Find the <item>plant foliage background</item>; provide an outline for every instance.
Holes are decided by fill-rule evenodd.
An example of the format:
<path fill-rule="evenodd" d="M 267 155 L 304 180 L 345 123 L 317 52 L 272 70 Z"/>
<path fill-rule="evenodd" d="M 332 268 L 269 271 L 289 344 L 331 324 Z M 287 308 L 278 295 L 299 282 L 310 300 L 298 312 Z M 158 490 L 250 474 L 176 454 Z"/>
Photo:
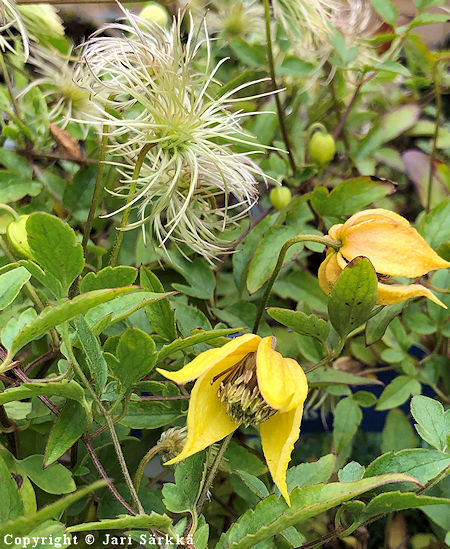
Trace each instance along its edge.
<path fill-rule="evenodd" d="M 445 43 L 428 45 L 419 31 L 422 26 L 445 24 L 449 13 L 441 0 L 415 0 L 411 17 L 405 19 L 392 0 L 325 2 L 237 0 L 145 7 L 116 9 L 120 22 L 111 22 L 80 47 L 51 6 L 16 5 L 12 0 L 1 0 L 0 282 L 0 546 L 21 547 L 16 536 L 65 537 L 63 548 L 91 533 L 100 548 L 106 534 L 127 536 L 128 547 L 169 545 L 168 538 L 194 548 L 443 547 L 450 545 L 448 312 L 450 213 L 449 190 L 448 54 Z M 300 438 L 295 444 L 286 476 L 290 506 L 273 484 L 255 427 L 240 427 L 226 444 L 210 446 L 173 466 L 162 465 L 182 451 L 192 384 L 175 385 L 155 369 L 176 372 L 198 355 L 250 332 L 275 337 L 277 352 L 298 362 L 307 373 L 308 387 Z M 318 268 L 324 260 L 329 229 L 365 209 L 396 212 L 411 223 L 428 245 L 435 264 L 424 271 L 420 287 L 393 304 L 378 303 L 387 273 L 374 273 L 368 245 L 330 285 L 330 297 L 318 285 Z M 394 222 L 392 230 L 377 236 L 408 278 L 415 247 L 407 248 Z M 386 283 L 411 284 L 411 280 L 399 277 Z M 199 423 L 213 420 L 198 414 Z M 38 547 L 52 546 L 41 538 Z"/>

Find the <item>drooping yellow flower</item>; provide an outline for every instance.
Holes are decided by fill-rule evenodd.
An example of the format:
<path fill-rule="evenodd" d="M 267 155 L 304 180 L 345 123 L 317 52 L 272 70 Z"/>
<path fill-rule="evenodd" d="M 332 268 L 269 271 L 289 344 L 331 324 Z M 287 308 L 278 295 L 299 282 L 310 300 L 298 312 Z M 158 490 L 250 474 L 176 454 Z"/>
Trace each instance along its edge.
<path fill-rule="evenodd" d="M 308 390 L 306 377 L 300 365 L 294 359 L 286 358 L 272 348 L 273 338 L 247 334 L 232 340 L 220 348 L 205 351 L 176 373 L 158 369 L 161 374 L 180 385 L 197 379 L 191 393 L 187 419 L 187 436 L 186 443 L 181 453 L 165 465 L 176 463 L 224 438 L 238 428 L 241 424 L 259 426 L 263 450 L 272 478 L 286 501 L 290 503 L 286 480 L 286 472 L 293 447 L 299 436 L 304 403 Z"/>
<path fill-rule="evenodd" d="M 401 285 L 385 283 L 388 277 L 397 276 L 416 278 L 434 270 L 450 267 L 450 263 L 439 256 L 410 224 L 407 220 L 395 213 L 384 209 L 368 209 L 353 215 L 343 224 L 331 226 L 329 236 L 342 244 L 338 252 L 329 248 L 326 258 L 320 266 L 318 275 L 319 283 L 323 291 L 328 294 L 348 262 L 359 256 L 367 257 L 373 265 L 379 279 L 377 305 L 392 305 L 415 297 L 424 296 L 441 306 L 446 307 L 431 291 L 420 284 Z"/>

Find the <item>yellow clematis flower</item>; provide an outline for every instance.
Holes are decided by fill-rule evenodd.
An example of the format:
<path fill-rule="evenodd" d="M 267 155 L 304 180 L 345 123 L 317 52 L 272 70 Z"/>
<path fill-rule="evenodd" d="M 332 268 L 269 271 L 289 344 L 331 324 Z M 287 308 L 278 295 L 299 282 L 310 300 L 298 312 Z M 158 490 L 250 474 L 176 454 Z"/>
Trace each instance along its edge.
<path fill-rule="evenodd" d="M 286 472 L 293 447 L 299 437 L 303 406 L 308 388 L 305 374 L 296 360 L 285 358 L 272 348 L 273 339 L 269 337 L 262 338 L 252 334 L 246 334 L 232 340 L 219 348 L 205 351 L 177 372 L 158 369 L 161 374 L 179 385 L 197 379 L 191 393 L 187 419 L 187 439 L 182 452 L 165 465 L 174 464 L 219 441 L 237 429 L 241 424 L 259 426 L 263 450 L 269 470 L 275 483 L 289 505 L 290 501 L 286 481 Z"/>
<path fill-rule="evenodd" d="M 434 270 L 450 267 L 450 262 L 446 261 L 435 252 L 405 218 L 393 212 L 382 209 L 368 209 L 353 215 L 343 224 L 331 226 L 329 236 L 342 244 L 339 250 L 329 249 L 326 257 L 320 266 L 318 274 L 319 284 L 323 291 L 328 294 L 348 262 L 359 256 L 367 257 L 372 262 L 379 279 L 377 305 L 392 305 L 415 297 L 424 296 L 441 306 L 447 308 L 430 290 L 419 284 L 401 285 L 384 283 L 387 278 L 393 276 L 402 276 L 414 279 Z"/>

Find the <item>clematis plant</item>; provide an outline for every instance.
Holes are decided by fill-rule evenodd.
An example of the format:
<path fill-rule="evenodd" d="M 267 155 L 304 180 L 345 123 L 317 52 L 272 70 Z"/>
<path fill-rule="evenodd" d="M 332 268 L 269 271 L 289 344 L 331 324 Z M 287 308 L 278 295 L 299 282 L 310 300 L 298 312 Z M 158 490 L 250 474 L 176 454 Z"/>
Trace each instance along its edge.
<path fill-rule="evenodd" d="M 304 403 L 308 389 L 306 377 L 300 365 L 294 359 L 286 358 L 272 348 L 274 339 L 270 337 L 261 338 L 252 334 L 247 334 L 234 339 L 220 348 L 205 351 L 177 372 L 158 369 L 161 374 L 180 385 L 197 379 L 191 394 L 187 420 L 187 437 L 185 445 L 180 454 L 165 464 L 174 464 L 198 452 L 229 435 L 241 425 L 259 427 L 263 450 L 269 470 L 275 483 L 288 504 L 290 500 L 286 482 L 286 471 L 294 445 L 299 436 Z"/>
<path fill-rule="evenodd" d="M 371 260 L 379 279 L 377 305 L 392 305 L 416 297 L 424 296 L 441 306 L 447 308 L 429 289 L 420 284 L 403 285 L 390 283 L 389 278 L 400 276 L 411 278 L 416 278 L 435 270 L 450 267 L 450 263 L 439 256 L 410 224 L 405 218 L 393 212 L 383 209 L 370 209 L 354 214 L 343 224 L 331 226 L 329 236 L 341 244 L 339 251 L 329 248 L 326 258 L 320 266 L 318 275 L 319 283 L 323 291 L 328 295 L 346 265 L 357 256 L 364 256 Z"/>

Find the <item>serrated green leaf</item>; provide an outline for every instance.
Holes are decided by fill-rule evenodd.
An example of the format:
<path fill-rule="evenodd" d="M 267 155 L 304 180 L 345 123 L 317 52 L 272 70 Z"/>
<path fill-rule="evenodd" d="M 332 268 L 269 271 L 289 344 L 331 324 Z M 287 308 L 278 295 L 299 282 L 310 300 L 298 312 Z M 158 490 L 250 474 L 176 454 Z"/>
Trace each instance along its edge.
<path fill-rule="evenodd" d="M 316 187 L 311 198 L 311 202 L 315 210 L 323 216 L 339 217 L 340 216 L 349 216 L 375 201 L 380 199 L 394 192 L 395 187 L 390 181 L 382 181 L 375 177 L 369 176 L 361 176 L 344 181 L 336 186 L 329 194 L 324 187 Z"/>
<path fill-rule="evenodd" d="M 12 519 L 15 519 L 23 514 L 24 510 L 22 501 L 17 484 L 2 456 L 0 454 L 0 501 L 2 502 L 0 506 L 0 524 Z"/>
<path fill-rule="evenodd" d="M 43 455 L 33 455 L 18 461 L 32 482 L 47 493 L 56 494 L 63 494 L 73 492 L 76 488 L 71 472 L 61 464 L 57 463 L 50 465 L 44 469 L 43 466 Z"/>
<path fill-rule="evenodd" d="M 223 533 L 215 549 L 248 549 L 299 522 L 315 516 L 344 502 L 352 499 L 372 489 L 391 483 L 404 481 L 417 483 L 415 479 L 406 475 L 394 474 L 381 476 L 349 483 L 331 483 L 327 485 L 321 484 L 304 488 L 296 488 L 291 495 L 291 506 L 289 507 L 284 500 L 271 496 L 261 501 L 253 510 L 249 510 L 234 523 L 227 532 Z"/>
<path fill-rule="evenodd" d="M 339 401 L 334 411 L 333 432 L 333 439 L 335 448 L 337 453 L 341 453 L 342 451 L 352 439 L 355 434 L 362 419 L 362 413 L 360 407 L 350 396 Z"/>
<path fill-rule="evenodd" d="M 195 454 L 185 459 L 176 466 L 175 473 L 175 484 L 171 483 L 165 483 L 162 490 L 164 504 L 169 511 L 178 513 L 187 512 L 195 513 L 195 506 L 201 491 L 205 477 L 207 468 L 206 457 L 206 450 Z"/>
<path fill-rule="evenodd" d="M 136 291 L 137 287 L 127 287 L 108 290 L 98 290 L 80 295 L 71 300 L 64 301 L 56 306 L 49 306 L 29 324 L 23 327 L 21 331 L 14 339 L 5 361 L 0 368 L 0 372 L 6 371 L 11 360 L 16 353 L 29 342 L 47 332 L 56 326 L 68 321 L 100 304 L 110 301 L 118 296 Z"/>
<path fill-rule="evenodd" d="M 68 400 L 62 409 L 61 414 L 57 417 L 49 435 L 45 449 L 44 464 L 47 466 L 53 463 L 67 451 L 88 429 L 91 423 L 92 418 L 88 410 L 78 402 L 73 400 Z"/>
<path fill-rule="evenodd" d="M 92 332 L 88 324 L 83 315 L 78 315 L 73 322 L 82 348 L 84 353 L 89 370 L 95 382 L 98 394 L 100 394 L 104 391 L 108 374 L 106 361 L 103 355 L 98 339 Z"/>
<path fill-rule="evenodd" d="M 288 469 L 286 476 L 287 487 L 290 492 L 296 488 L 301 488 L 313 485 L 327 482 L 333 473 L 336 461 L 336 456 L 332 454 L 329 454 L 322 457 L 315 462 L 307 462 Z"/>
<path fill-rule="evenodd" d="M 423 506 L 445 504 L 450 504 L 450 499 L 420 495 L 414 493 L 394 491 L 377 495 L 369 502 L 360 520 L 362 521 L 366 520 L 378 514 L 385 514 L 398 511 L 417 508 Z"/>
<path fill-rule="evenodd" d="M 22 287 L 30 278 L 30 273 L 23 267 L 18 267 L 0 275 L 0 310 L 2 310 L 12 303 L 19 293 Z"/>
<path fill-rule="evenodd" d="M 401 313 L 406 303 L 402 302 L 391 306 L 385 306 L 372 317 L 367 322 L 365 334 L 366 345 L 370 345 L 380 340 L 384 335 L 388 326 L 393 319 Z"/>
<path fill-rule="evenodd" d="M 236 328 L 231 329 L 221 329 L 201 332 L 185 338 L 183 339 L 180 338 L 167 345 L 164 345 L 159 352 L 158 357 L 158 362 L 162 362 L 167 357 L 176 352 L 200 343 L 211 343 L 215 340 L 235 333 L 240 330 Z"/>
<path fill-rule="evenodd" d="M 377 279 L 375 271 L 372 265 L 368 259 L 363 257 L 355 257 L 345 268 L 334 285 L 329 299 L 328 308 L 330 320 L 337 333 L 342 337 L 344 337 L 356 328 L 366 321 L 375 304 L 377 297 Z"/>
<path fill-rule="evenodd" d="M 379 380 L 373 378 L 365 377 L 326 367 L 321 367 L 307 373 L 308 384 L 311 386 L 314 385 L 320 386 L 325 385 L 376 385 L 374 384 L 383 385 Z"/>
<path fill-rule="evenodd" d="M 6 522 L 0 526 L 0 538 L 7 534 L 23 536 L 27 534 L 32 530 L 44 522 L 57 516 L 75 502 L 94 491 L 105 486 L 105 481 L 102 480 L 94 483 L 74 493 L 57 500 L 57 501 L 41 509 L 36 513 L 30 516 L 22 517 Z"/>
<path fill-rule="evenodd" d="M 114 267 L 108 266 L 95 273 L 91 272 L 87 273 L 82 279 L 80 283 L 80 293 L 84 293 L 90 291 L 102 289 L 122 287 L 133 284 L 137 276 L 137 271 L 134 267 L 126 266 L 118 266 Z"/>
<path fill-rule="evenodd" d="M 63 295 L 67 294 L 72 283 L 82 271 L 85 263 L 82 246 L 77 240 L 75 233 L 67 224 L 55 216 L 45 213 L 34 213 L 27 219 L 26 226 L 28 243 L 35 261 L 46 271 L 52 274 L 61 283 Z"/>
<path fill-rule="evenodd" d="M 118 518 L 110 519 L 105 519 L 98 522 L 91 522 L 74 525 L 67 528 L 65 532 L 97 531 L 110 530 L 122 530 L 130 528 L 135 528 L 148 530 L 153 528 L 160 529 L 165 532 L 169 532 L 172 522 L 170 518 L 166 515 L 162 515 L 152 512 L 150 515 L 146 514 L 140 514 L 135 516 L 127 515 L 119 515 Z"/>
<path fill-rule="evenodd" d="M 153 329 L 156 333 L 170 342 L 176 339 L 175 313 L 171 307 L 168 298 L 165 298 L 148 305 L 145 309 L 146 315 Z M 141 265 L 140 274 L 140 282 L 141 286 L 154 292 L 160 293 L 164 293 L 164 289 L 161 283 L 154 273 L 145 267 Z"/>
<path fill-rule="evenodd" d="M 35 396 L 51 396 L 55 395 L 74 400 L 87 406 L 84 391 L 78 383 L 72 380 L 68 381 L 64 380 L 63 381 L 47 382 L 39 382 L 25 383 L 17 387 L 10 388 L 0 393 L 0 405 L 9 402 L 31 398 Z"/>
<path fill-rule="evenodd" d="M 422 439 L 432 446 L 442 451 L 447 450 L 447 438 L 450 431 L 450 410 L 444 411 L 442 404 L 438 401 L 422 395 L 413 396 L 411 403 L 411 413 L 417 422 L 415 428 Z"/>
<path fill-rule="evenodd" d="M 308 315 L 300 311 L 292 311 L 288 309 L 276 308 L 274 307 L 267 310 L 268 313 L 274 320 L 300 334 L 314 337 L 323 343 L 326 342 L 329 331 L 329 327 L 328 323 L 314 314 Z"/>
<path fill-rule="evenodd" d="M 378 475 L 395 472 L 408 474 L 415 477 L 423 484 L 440 474 L 450 463 L 450 455 L 438 451 L 433 449 L 426 449 L 419 448 L 415 449 L 407 449 L 397 452 L 390 452 L 379 457 L 372 462 L 367 468 L 364 477 L 374 477 Z"/>
<path fill-rule="evenodd" d="M 152 338 L 142 331 L 136 328 L 128 328 L 121 336 L 116 350 L 117 361 L 109 362 L 113 375 L 120 381 L 123 391 L 126 392 L 132 385 L 151 372 L 156 363 L 157 355 L 155 351 L 156 346 Z"/>
<path fill-rule="evenodd" d="M 414 378 L 408 376 L 400 375 L 391 382 L 384 390 L 380 397 L 376 406 L 376 410 L 387 410 L 401 405 L 412 395 L 420 394 L 421 388 L 421 384 Z"/>

